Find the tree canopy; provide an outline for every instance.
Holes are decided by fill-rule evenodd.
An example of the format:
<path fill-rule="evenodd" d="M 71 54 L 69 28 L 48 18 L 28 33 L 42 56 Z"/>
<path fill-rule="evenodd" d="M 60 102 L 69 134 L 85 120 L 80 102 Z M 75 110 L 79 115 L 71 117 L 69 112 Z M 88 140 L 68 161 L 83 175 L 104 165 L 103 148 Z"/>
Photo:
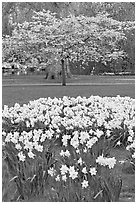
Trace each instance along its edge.
<path fill-rule="evenodd" d="M 44 10 L 40 12 L 35 12 L 33 17 L 33 21 L 29 22 L 25 22 L 21 24 L 17 23 L 13 33 L 12 37 L 5 37 L 3 40 L 3 54 L 4 52 L 9 54 L 10 50 L 12 54 L 15 52 L 19 53 L 23 53 L 30 55 L 38 55 L 44 53 L 54 53 L 61 57 L 69 57 L 70 60 L 77 61 L 82 59 L 84 61 L 102 61 L 104 64 L 107 61 L 111 61 L 111 58 L 115 58 L 119 56 L 124 56 L 125 52 L 121 48 L 119 45 L 123 43 L 126 38 L 124 31 L 133 28 L 134 24 L 130 22 L 126 23 L 120 22 L 112 19 L 106 14 L 99 14 L 95 17 L 87 17 L 82 15 L 75 17 L 73 14 L 65 18 L 56 18 L 56 14 L 49 11 Z"/>
<path fill-rule="evenodd" d="M 71 3 L 54 4 L 53 3 L 54 7 L 47 3 L 48 7 L 58 11 L 58 7 L 65 5 L 67 10 L 66 15 L 62 14 L 58 16 L 58 13 L 52 12 L 49 10 L 41 10 L 41 4 L 37 3 L 38 8 L 36 9 L 39 11 L 33 11 L 30 18 L 26 21 L 22 20 L 23 21 L 15 21 L 11 20 L 11 27 L 13 27 L 12 35 L 8 36 L 3 36 L 3 61 L 11 58 L 16 61 L 18 61 L 23 58 L 25 59 L 40 56 L 44 58 L 49 57 L 48 64 L 53 59 L 53 55 L 55 60 L 60 61 L 64 60 L 68 57 L 70 61 L 81 61 L 84 63 L 88 63 L 88 61 L 94 61 L 99 62 L 106 64 L 111 61 L 116 61 L 127 56 L 129 54 L 125 51 L 129 45 L 127 42 L 127 38 L 131 38 L 130 34 L 132 33 L 132 39 L 134 36 L 134 21 L 120 21 L 112 18 L 113 15 L 105 12 L 107 11 L 111 12 L 119 4 L 103 4 L 99 3 L 99 7 L 96 7 L 96 4 L 85 4 L 96 8 L 95 12 L 93 16 L 80 14 L 83 4 L 78 3 L 76 8 L 76 3 L 72 4 L 74 5 L 73 12 L 69 12 L 72 5 Z M 9 6 L 10 7 L 9 11 L 14 10 L 18 13 L 18 9 L 24 4 L 18 3 L 15 4 L 5 5 L 5 7 Z M 120 4 L 121 9 L 125 8 L 125 4 Z M 31 10 L 31 5 L 36 6 L 35 4 L 29 3 L 30 8 Z M 27 1 L 24 5 L 28 4 Z M 2 10 L 5 10 L 4 6 Z M 135 51 L 132 49 L 132 53 Z"/>

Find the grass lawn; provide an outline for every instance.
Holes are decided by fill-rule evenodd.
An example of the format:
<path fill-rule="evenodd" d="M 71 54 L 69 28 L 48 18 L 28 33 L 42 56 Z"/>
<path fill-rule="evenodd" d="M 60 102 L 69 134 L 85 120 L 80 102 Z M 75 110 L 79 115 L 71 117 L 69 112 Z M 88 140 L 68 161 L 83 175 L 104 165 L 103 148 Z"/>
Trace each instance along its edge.
<path fill-rule="evenodd" d="M 132 76 L 125 77 L 113 76 L 104 77 L 102 76 L 75 76 L 71 79 L 68 79 L 68 83 L 73 83 L 64 87 L 58 84 L 59 81 L 50 80 L 48 81 L 43 78 L 43 76 L 39 75 L 29 75 L 27 76 L 13 76 L 3 77 L 2 86 L 3 84 L 2 91 L 2 104 L 5 105 L 13 106 L 16 102 L 21 104 L 26 103 L 27 103 L 31 100 L 34 100 L 42 97 L 52 97 L 50 98 L 59 97 L 63 97 L 64 95 L 77 97 L 75 96 L 84 96 L 88 97 L 92 95 L 107 96 L 114 96 L 118 95 L 123 96 L 129 96 L 133 98 L 135 98 L 135 84 L 134 77 Z M 93 83 L 89 85 L 71 85 L 75 82 L 76 83 L 84 83 L 82 84 L 89 83 Z M 24 85 L 18 86 L 18 85 L 14 87 L 15 84 L 29 84 L 22 86 Z M 54 83 L 58 85 L 51 85 L 49 84 Z M 49 85 L 44 85 L 43 83 L 47 83 Z M 28 85 L 30 84 L 36 84 L 34 85 L 36 86 Z M 40 85 L 36 85 L 37 84 L 41 84 L 41 87 Z M 116 84 L 119 83 L 121 84 Z M 8 85 L 10 86 L 5 86 Z"/>
<path fill-rule="evenodd" d="M 118 96 L 116 95 L 125 96 L 129 96 L 135 99 L 135 81 L 133 76 L 123 76 L 125 77 L 113 76 L 106 77 L 100 76 L 75 76 L 71 79 L 66 80 L 69 83 L 94 83 L 91 85 L 68 85 L 64 87 L 58 84 L 61 81 L 47 81 L 40 75 L 30 75 L 28 76 L 8 76 L 2 78 L 2 105 L 12 106 L 16 103 L 22 104 L 27 103 L 31 100 L 34 100 L 39 98 L 50 97 L 52 98 L 57 97 L 63 97 L 64 95 L 71 96 L 83 96 L 90 97 L 91 95 L 108 96 Z M 124 171 L 122 165 L 117 164 L 116 171 L 117 175 L 121 176 L 123 180 L 123 184 L 120 199 L 121 202 L 134 202 L 135 196 L 135 176 L 133 173 Z M 11 198 L 12 193 L 14 188 L 13 184 L 8 184 L 9 179 L 4 162 L 3 164 L 3 177 L 4 189 L 7 188 L 8 192 L 7 197 Z M 123 160 L 127 155 L 127 151 L 120 149 L 114 149 L 111 154 L 119 160 Z M 38 84 L 48 83 L 49 85 L 37 85 L 33 86 L 28 84 Z M 16 84 L 27 84 L 29 85 L 14 86 Z M 33 201 L 46 201 L 42 198 L 39 200 L 30 200 Z M 55 82 L 57 85 L 51 85 L 49 84 Z M 93 84 L 95 83 L 100 83 L 100 85 Z M 116 84 L 120 82 L 122 84 Z M 3 86 L 5 85 L 11 85 L 9 86 Z M 105 85 L 102 83 L 107 83 Z"/>
<path fill-rule="evenodd" d="M 118 82 L 124 81 L 122 82 L 133 82 L 135 78 L 134 76 L 102 76 L 92 75 L 94 76 L 86 75 L 75 75 L 70 78 L 66 79 L 66 82 L 69 83 L 76 83 L 74 82 L 81 83 L 92 83 L 96 82 L 100 83 L 103 82 L 107 83 Z M 15 75 L 3 76 L 2 79 L 3 84 L 11 84 L 18 83 L 16 84 L 29 83 L 27 84 L 34 83 L 61 83 L 61 79 L 51 80 L 46 80 L 44 77 L 44 73 L 43 75 L 39 75 L 33 74 L 34 75 L 28 74 L 30 75 L 18 75 L 20 76 Z"/>

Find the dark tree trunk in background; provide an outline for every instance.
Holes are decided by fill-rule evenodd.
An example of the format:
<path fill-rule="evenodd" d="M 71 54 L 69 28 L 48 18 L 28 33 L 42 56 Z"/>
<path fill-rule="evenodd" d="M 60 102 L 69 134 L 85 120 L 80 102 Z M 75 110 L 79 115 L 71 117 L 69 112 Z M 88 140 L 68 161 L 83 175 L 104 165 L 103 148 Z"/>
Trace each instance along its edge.
<path fill-rule="evenodd" d="M 71 78 L 72 76 L 70 69 L 70 62 L 68 58 L 67 57 L 65 65 L 66 69 L 66 74 L 67 78 Z"/>
<path fill-rule="evenodd" d="M 61 60 L 62 70 L 62 86 L 66 86 L 66 77 L 65 68 L 65 64 L 64 59 Z"/>
<path fill-rule="evenodd" d="M 45 71 L 46 72 L 45 75 L 45 79 L 49 79 L 48 80 L 52 79 L 55 80 L 53 79 L 57 80 L 55 79 L 59 80 L 61 79 L 63 87 L 64 86 L 66 85 L 66 78 L 71 78 L 72 76 L 71 72 L 70 71 L 70 64 L 68 59 L 62 59 L 64 60 L 56 61 L 54 60 L 50 63 L 52 64 L 46 65 L 44 66 L 46 66 Z"/>

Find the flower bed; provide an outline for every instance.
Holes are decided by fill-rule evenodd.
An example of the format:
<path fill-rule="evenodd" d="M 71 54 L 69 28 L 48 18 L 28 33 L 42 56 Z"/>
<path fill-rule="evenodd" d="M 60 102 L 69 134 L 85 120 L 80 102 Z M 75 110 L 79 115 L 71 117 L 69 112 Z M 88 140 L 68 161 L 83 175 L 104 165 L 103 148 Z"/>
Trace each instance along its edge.
<path fill-rule="evenodd" d="M 121 188 L 121 180 L 112 174 L 117 162 L 115 158 L 110 156 L 110 152 L 111 148 L 121 144 L 131 152 L 131 162 L 134 163 L 135 108 L 135 100 L 128 97 L 106 97 L 102 98 L 98 96 L 91 96 L 90 98 L 80 97 L 74 98 L 64 96 L 63 98 L 40 98 L 39 100 L 31 101 L 26 105 L 21 106 L 17 104 L 13 107 L 4 106 L 2 115 L 3 119 L 3 159 L 7 162 L 12 179 L 16 183 L 17 189 L 16 200 L 21 200 L 28 199 L 34 195 L 44 195 L 50 201 L 118 201 Z"/>

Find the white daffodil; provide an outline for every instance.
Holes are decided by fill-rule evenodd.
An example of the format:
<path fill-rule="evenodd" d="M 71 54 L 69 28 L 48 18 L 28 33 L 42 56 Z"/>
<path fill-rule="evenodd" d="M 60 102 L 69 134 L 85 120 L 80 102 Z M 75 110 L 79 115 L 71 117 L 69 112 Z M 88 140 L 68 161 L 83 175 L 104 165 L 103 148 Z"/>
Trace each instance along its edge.
<path fill-rule="evenodd" d="M 56 170 L 54 168 L 50 168 L 48 171 L 48 174 L 52 177 L 56 174 Z"/>
<path fill-rule="evenodd" d="M 135 159 L 135 151 L 132 155 L 132 158 Z"/>
<path fill-rule="evenodd" d="M 31 151 L 29 151 L 28 154 L 29 158 L 35 159 L 34 158 L 36 155 Z"/>
<path fill-rule="evenodd" d="M 70 152 L 67 150 L 65 151 L 61 150 L 60 155 L 64 157 L 64 156 L 69 157 L 70 156 Z"/>
<path fill-rule="evenodd" d="M 24 142 L 24 149 L 28 150 L 32 150 L 33 149 L 33 145 L 34 143 L 30 141 L 26 140 Z"/>
<path fill-rule="evenodd" d="M 78 172 L 76 171 L 75 170 L 74 166 L 70 166 L 69 171 L 69 175 L 70 173 L 69 178 L 70 176 L 73 180 L 78 177 Z"/>
<path fill-rule="evenodd" d="M 78 161 L 78 164 L 82 165 L 83 163 L 81 156 Z"/>
<path fill-rule="evenodd" d="M 70 153 L 67 149 L 65 152 L 65 156 L 68 157 L 70 157 Z"/>
<path fill-rule="evenodd" d="M 85 166 L 82 170 L 83 173 L 86 174 L 87 174 L 87 170 Z"/>
<path fill-rule="evenodd" d="M 80 134 L 79 140 L 80 138 L 80 143 L 82 144 L 86 142 L 86 140 L 88 140 L 90 136 L 89 135 L 87 132 L 82 131 Z"/>
<path fill-rule="evenodd" d="M 89 149 L 90 148 L 98 141 L 98 138 L 96 137 L 95 137 L 91 138 L 91 139 L 87 141 L 86 145 Z"/>
<path fill-rule="evenodd" d="M 83 150 L 84 153 L 87 153 L 87 149 L 86 146 Z"/>
<path fill-rule="evenodd" d="M 66 175 L 62 175 L 62 180 L 66 182 L 67 178 L 67 176 Z"/>
<path fill-rule="evenodd" d="M 22 148 L 20 144 L 18 142 L 15 146 L 15 147 L 17 150 L 21 150 Z"/>
<path fill-rule="evenodd" d="M 18 153 L 19 160 L 24 162 L 26 158 L 26 157 L 23 153 L 22 151 Z"/>
<path fill-rule="evenodd" d="M 116 164 L 116 160 L 114 156 L 113 158 L 108 158 L 107 163 L 107 164 L 109 168 L 110 169 L 114 168 L 115 164 Z"/>
<path fill-rule="evenodd" d="M 38 145 L 38 143 L 35 143 L 34 147 L 37 151 L 42 152 L 43 150 L 43 146 L 42 145 Z M 34 143 L 33 142 L 33 144 L 34 144 Z"/>
<path fill-rule="evenodd" d="M 82 184 L 82 188 L 87 188 L 89 185 L 87 180 L 82 180 L 84 181 L 80 184 Z"/>
<path fill-rule="evenodd" d="M 106 132 L 107 137 L 110 137 L 111 133 L 110 129 L 109 131 L 108 129 Z"/>
<path fill-rule="evenodd" d="M 89 171 L 91 175 L 92 176 L 96 175 L 97 171 L 95 167 L 90 168 L 90 171 Z"/>
<path fill-rule="evenodd" d="M 97 129 L 96 132 L 97 137 L 99 138 L 105 133 L 101 130 Z"/>
<path fill-rule="evenodd" d="M 102 157 L 104 156 L 102 155 L 100 156 L 96 159 L 96 163 L 97 163 L 103 166 L 108 166 L 109 168 L 110 169 L 114 167 L 116 163 L 116 161 L 115 157 L 111 158 Z"/>
<path fill-rule="evenodd" d="M 119 141 L 115 144 L 119 146 L 121 145 L 121 142 Z"/>
<path fill-rule="evenodd" d="M 12 136 L 13 136 L 11 132 L 9 133 L 8 133 L 5 139 L 5 143 L 8 142 L 10 142 L 12 138 Z"/>
<path fill-rule="evenodd" d="M 71 140 L 70 143 L 74 148 L 78 148 L 79 144 L 78 136 L 75 135 Z"/>
<path fill-rule="evenodd" d="M 56 181 L 60 181 L 60 176 L 58 174 L 55 179 Z"/>
<path fill-rule="evenodd" d="M 29 128 L 31 124 L 30 123 L 27 119 L 26 123 L 26 127 Z"/>
<path fill-rule="evenodd" d="M 2 136 L 6 137 L 5 136 L 7 135 L 5 131 L 2 131 Z"/>
<path fill-rule="evenodd" d="M 70 139 L 70 136 L 68 135 L 63 135 L 62 138 L 63 145 L 66 147 L 68 144 L 68 139 Z"/>
<path fill-rule="evenodd" d="M 79 154 L 80 154 L 80 150 L 78 149 L 76 149 L 76 153 Z"/>
<path fill-rule="evenodd" d="M 61 156 L 63 156 L 64 158 L 65 155 L 63 150 L 61 150 L 60 155 Z"/>
<path fill-rule="evenodd" d="M 66 165 L 62 165 L 60 169 L 61 173 L 61 175 L 62 175 L 66 174 L 69 170 L 69 169 Z"/>
<path fill-rule="evenodd" d="M 133 139 L 130 135 L 128 138 L 129 143 L 130 142 L 134 141 L 133 140 Z"/>
<path fill-rule="evenodd" d="M 95 132 L 91 129 L 90 129 L 89 134 L 91 134 L 91 135 Z"/>
<path fill-rule="evenodd" d="M 128 131 L 131 137 L 132 137 L 132 139 L 135 134 L 133 130 L 131 129 L 128 130 Z"/>

